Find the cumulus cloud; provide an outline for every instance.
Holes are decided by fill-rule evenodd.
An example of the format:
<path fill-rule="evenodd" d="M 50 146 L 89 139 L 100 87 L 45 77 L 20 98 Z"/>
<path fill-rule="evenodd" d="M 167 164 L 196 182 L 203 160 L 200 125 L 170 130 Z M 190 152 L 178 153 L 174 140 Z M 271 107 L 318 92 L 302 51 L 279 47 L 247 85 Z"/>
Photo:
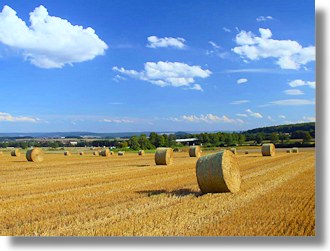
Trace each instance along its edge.
<path fill-rule="evenodd" d="M 237 105 L 247 103 L 251 101 L 247 100 L 235 100 L 237 101 L 233 101 L 229 104 Z"/>
<path fill-rule="evenodd" d="M 250 109 L 247 109 L 246 111 L 248 115 L 248 116 L 256 118 L 263 118 L 263 116 L 259 113 L 258 112 L 254 112 Z"/>
<path fill-rule="evenodd" d="M 244 78 L 239 79 L 237 80 L 237 84 L 242 84 L 248 82 L 248 79 Z"/>
<path fill-rule="evenodd" d="M 202 123 L 200 122 L 209 123 L 244 123 L 244 121 L 240 119 L 233 119 L 228 117 L 224 115 L 220 117 L 216 115 L 212 114 L 207 114 L 205 115 L 201 114 L 200 116 L 194 115 L 184 115 L 178 118 L 171 118 L 172 121 L 180 122 L 185 121 L 183 122 L 187 122 Z"/>
<path fill-rule="evenodd" d="M 206 78 L 211 75 L 211 71 L 207 70 L 203 70 L 200 66 L 191 66 L 184 63 L 176 62 L 166 62 L 161 61 L 157 62 L 148 62 L 144 64 L 144 70 L 139 72 L 135 70 L 126 70 L 125 68 L 116 66 L 112 68 L 115 71 L 137 79 L 143 80 L 162 87 L 169 86 L 178 87 L 182 87 L 186 89 L 189 89 L 201 91 L 203 90 L 200 85 L 195 83 L 195 78 Z"/>
<path fill-rule="evenodd" d="M 279 100 L 273 101 L 268 104 L 272 105 L 289 106 L 293 106 L 310 105 L 315 105 L 315 101 L 314 100 L 298 99 L 287 99 L 285 100 Z"/>
<path fill-rule="evenodd" d="M 304 92 L 298 89 L 289 89 L 287 90 L 286 90 L 283 92 L 287 95 L 303 95 L 304 93 Z"/>
<path fill-rule="evenodd" d="M 14 116 L 8 113 L 0 112 L 0 123 L 1 121 L 14 122 L 31 122 L 35 123 L 39 121 L 40 121 L 40 119 L 35 117 L 19 116 Z"/>
<path fill-rule="evenodd" d="M 302 47 L 297 41 L 289 40 L 278 40 L 272 39 L 272 33 L 270 29 L 266 29 L 260 28 L 259 31 L 260 35 L 259 37 L 255 35 L 250 31 L 247 32 L 243 30 L 238 33 L 235 40 L 238 46 L 232 49 L 232 51 L 241 56 L 245 60 L 249 60 L 253 61 L 258 60 L 264 58 L 273 58 L 277 59 L 276 63 L 283 69 L 298 69 L 302 66 L 312 61 L 315 61 L 315 46 Z"/>
<path fill-rule="evenodd" d="M 259 22 L 264 22 L 269 20 L 273 20 L 273 17 L 271 16 L 260 16 L 256 18 L 256 21 Z"/>
<path fill-rule="evenodd" d="M 18 49 L 24 58 L 36 66 L 42 68 L 60 68 L 68 64 L 78 63 L 94 59 L 97 55 L 104 55 L 105 51 L 108 47 L 107 44 L 100 39 L 92 28 L 84 28 L 81 26 L 73 25 L 67 20 L 57 17 L 49 15 L 47 9 L 41 5 L 30 13 L 30 26 L 27 26 L 25 22 L 16 15 L 16 11 L 5 5 L 0 15 L 0 42 L 14 49 Z"/>
<path fill-rule="evenodd" d="M 295 80 L 291 81 L 290 80 L 289 85 L 292 87 L 304 86 L 308 86 L 312 88 L 315 88 L 316 86 L 316 85 L 315 81 L 306 81 L 298 79 Z"/>
<path fill-rule="evenodd" d="M 184 38 L 176 37 L 178 38 L 169 37 L 159 38 L 156 36 L 149 36 L 147 39 L 149 43 L 148 45 L 147 43 L 147 47 L 151 48 L 168 47 L 172 47 L 180 49 L 184 49 L 186 47 Z"/>

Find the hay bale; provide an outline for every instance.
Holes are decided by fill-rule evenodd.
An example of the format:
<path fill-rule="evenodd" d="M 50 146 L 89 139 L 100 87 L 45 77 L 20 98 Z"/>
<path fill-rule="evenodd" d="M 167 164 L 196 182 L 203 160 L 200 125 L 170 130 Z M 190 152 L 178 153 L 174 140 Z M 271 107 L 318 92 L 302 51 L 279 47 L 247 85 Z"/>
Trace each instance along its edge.
<path fill-rule="evenodd" d="M 64 154 L 66 156 L 71 156 L 71 153 L 69 151 L 65 151 Z"/>
<path fill-rule="evenodd" d="M 18 157 L 20 157 L 21 154 L 19 149 L 15 149 L 11 151 L 11 156 Z"/>
<path fill-rule="evenodd" d="M 82 150 L 80 153 L 79 151 L 79 155 L 82 155 L 80 156 L 84 155 L 84 153 Z"/>
<path fill-rule="evenodd" d="M 145 154 L 145 151 L 143 150 L 139 150 L 138 155 L 140 155 L 141 156 Z"/>
<path fill-rule="evenodd" d="M 299 151 L 298 147 L 294 147 L 293 149 L 292 147 L 292 153 L 299 153 Z"/>
<path fill-rule="evenodd" d="M 95 156 L 99 156 L 100 154 L 100 152 L 98 151 L 93 151 L 93 155 Z"/>
<path fill-rule="evenodd" d="M 173 150 L 172 148 L 160 147 L 156 149 L 155 158 L 156 165 L 169 165 L 173 163 Z"/>
<path fill-rule="evenodd" d="M 4 152 L 0 151 L 0 155 L 4 154 L 2 153 Z"/>
<path fill-rule="evenodd" d="M 231 148 L 230 150 L 233 154 L 237 154 L 237 149 L 235 148 Z"/>
<path fill-rule="evenodd" d="M 26 153 L 26 158 L 28 161 L 35 162 L 42 162 L 44 159 L 44 154 L 41 148 L 32 148 L 34 149 L 29 149 Z"/>
<path fill-rule="evenodd" d="M 207 155 L 199 158 L 196 164 L 196 174 L 199 187 L 202 193 L 215 193 L 230 192 L 235 193 L 239 192 L 241 184 L 241 177 L 238 163 L 237 158 L 233 152 L 229 150 L 224 150 L 217 153 Z"/>
<path fill-rule="evenodd" d="M 189 156 L 192 157 L 197 157 L 197 158 L 201 157 L 201 150 L 200 146 L 191 146 L 189 149 Z"/>
<path fill-rule="evenodd" d="M 105 149 L 101 151 L 100 154 L 101 156 L 105 157 L 109 157 L 111 154 L 109 149 Z"/>
<path fill-rule="evenodd" d="M 124 156 L 125 151 L 124 153 L 124 151 L 119 151 L 118 154 L 118 156 Z"/>
<path fill-rule="evenodd" d="M 275 154 L 275 145 L 270 143 L 271 144 L 263 144 L 262 147 L 262 156 L 274 156 Z"/>
<path fill-rule="evenodd" d="M 249 154 L 249 150 L 248 152 L 246 149 L 245 154 Z"/>
<path fill-rule="evenodd" d="M 286 153 L 292 153 L 292 149 L 288 149 L 287 148 Z"/>

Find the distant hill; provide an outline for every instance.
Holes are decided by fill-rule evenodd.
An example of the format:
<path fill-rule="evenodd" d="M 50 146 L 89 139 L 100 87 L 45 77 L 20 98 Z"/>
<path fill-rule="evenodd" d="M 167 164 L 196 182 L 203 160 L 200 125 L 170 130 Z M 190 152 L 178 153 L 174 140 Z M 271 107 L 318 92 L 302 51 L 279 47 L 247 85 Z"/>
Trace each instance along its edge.
<path fill-rule="evenodd" d="M 271 133 L 275 132 L 280 133 L 292 133 L 298 131 L 305 131 L 314 132 L 315 130 L 315 122 L 311 122 L 309 123 L 290 124 L 286 125 L 271 126 L 267 127 L 259 128 L 249 130 L 242 132 L 245 134 L 265 133 Z"/>

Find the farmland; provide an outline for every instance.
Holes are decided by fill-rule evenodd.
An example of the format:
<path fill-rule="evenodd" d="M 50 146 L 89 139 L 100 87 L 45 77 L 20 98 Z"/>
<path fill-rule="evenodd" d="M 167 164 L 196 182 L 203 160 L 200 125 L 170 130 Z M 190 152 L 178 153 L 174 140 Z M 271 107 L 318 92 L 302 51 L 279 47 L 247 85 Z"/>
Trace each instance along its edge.
<path fill-rule="evenodd" d="M 174 163 L 169 166 L 155 166 L 154 154 L 150 153 L 140 156 L 135 153 L 127 153 L 123 156 L 99 157 L 91 154 L 66 156 L 60 153 L 46 154 L 44 162 L 38 163 L 27 162 L 24 155 L 12 158 L 7 151 L 0 155 L 0 235 L 85 236 L 250 236 L 315 236 L 315 149 L 302 149 L 298 154 L 287 154 L 284 150 L 280 151 L 273 157 L 262 157 L 259 151 L 249 150 L 250 154 L 244 154 L 243 150 L 239 151 L 237 156 L 240 166 L 242 181 L 241 191 L 236 194 L 227 193 L 202 195 L 198 187 L 195 174 L 195 165 L 197 158 L 190 158 L 187 152 L 174 152 Z"/>

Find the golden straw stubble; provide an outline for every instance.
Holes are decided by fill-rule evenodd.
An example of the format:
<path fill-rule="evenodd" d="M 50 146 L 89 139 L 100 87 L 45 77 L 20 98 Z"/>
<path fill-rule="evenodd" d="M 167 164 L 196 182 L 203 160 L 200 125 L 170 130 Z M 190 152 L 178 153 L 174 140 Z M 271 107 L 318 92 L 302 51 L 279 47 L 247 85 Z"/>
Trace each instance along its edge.
<path fill-rule="evenodd" d="M 32 148 L 34 149 L 29 149 L 26 153 L 26 158 L 28 161 L 35 162 L 42 162 L 44 159 L 44 154 L 41 148 Z"/>
<path fill-rule="evenodd" d="M 64 154 L 66 156 L 71 156 L 71 153 L 69 151 L 65 151 Z"/>
<path fill-rule="evenodd" d="M 100 154 L 100 152 L 98 151 L 93 151 L 93 155 L 95 156 L 99 156 Z"/>
<path fill-rule="evenodd" d="M 200 146 L 191 146 L 189 149 L 189 156 L 191 157 L 195 157 L 199 158 L 201 155 L 201 150 Z"/>
<path fill-rule="evenodd" d="M 199 158 L 196 164 L 196 174 L 199 187 L 202 193 L 218 193 L 229 192 L 236 193 L 240 191 L 241 182 L 241 178 L 238 161 L 236 156 L 229 150 L 225 150 L 218 153 L 210 154 Z"/>
<path fill-rule="evenodd" d="M 262 156 L 274 156 L 275 154 L 275 145 L 273 144 L 263 144 L 262 146 L 261 153 L 262 151 Z"/>
<path fill-rule="evenodd" d="M 19 149 L 15 149 L 11 151 L 11 156 L 18 157 L 20 157 L 21 154 Z"/>
<path fill-rule="evenodd" d="M 173 150 L 172 148 L 160 147 L 156 149 L 155 158 L 156 165 L 169 165 L 173 163 Z"/>

